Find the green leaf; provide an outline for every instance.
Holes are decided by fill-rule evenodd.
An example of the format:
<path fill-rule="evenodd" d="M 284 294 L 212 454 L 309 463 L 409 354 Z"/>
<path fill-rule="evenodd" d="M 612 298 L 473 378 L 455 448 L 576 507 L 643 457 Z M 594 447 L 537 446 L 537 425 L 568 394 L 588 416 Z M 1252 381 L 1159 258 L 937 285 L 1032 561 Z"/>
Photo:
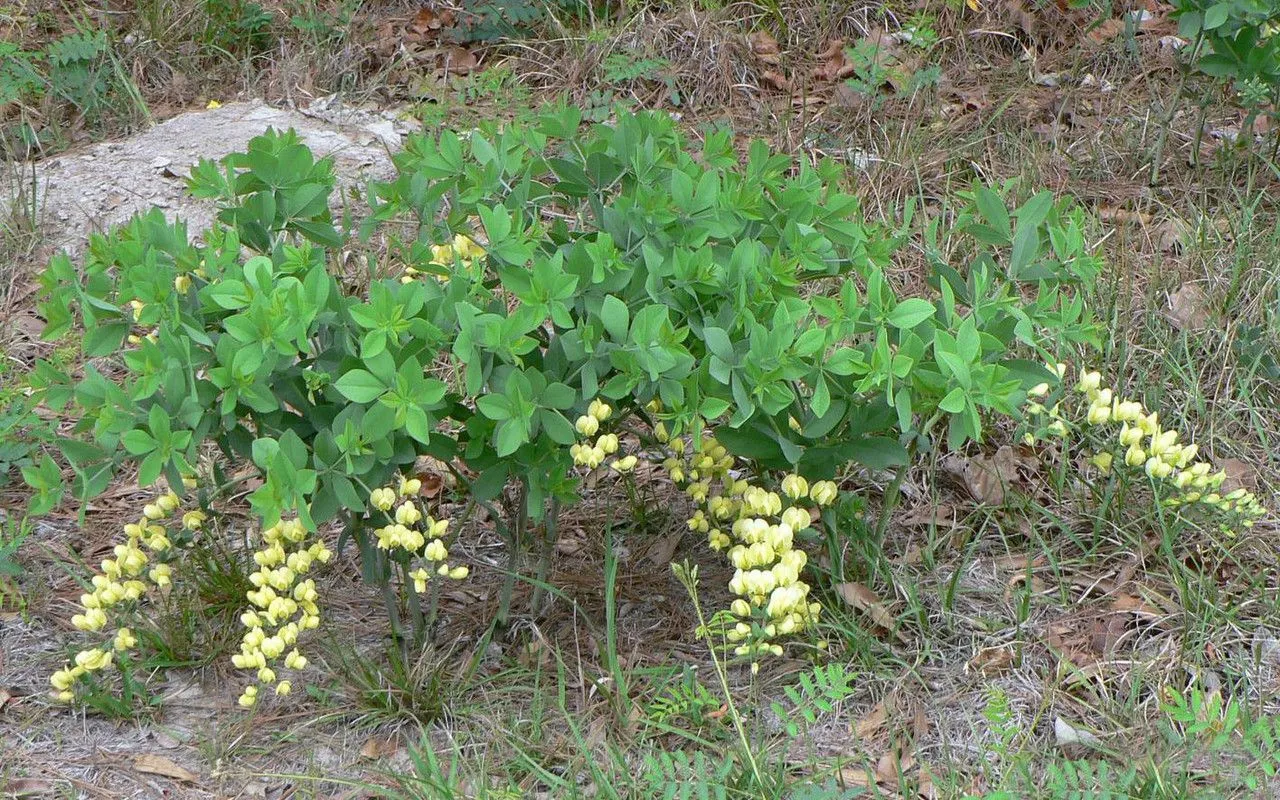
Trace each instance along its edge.
<path fill-rule="evenodd" d="M 505 395 L 485 395 L 476 399 L 476 407 L 486 418 L 496 421 L 502 421 L 509 420 L 512 415 L 511 403 Z"/>
<path fill-rule="evenodd" d="M 549 437 L 555 442 L 563 446 L 569 446 L 575 443 L 577 437 L 574 428 L 566 418 L 558 411 L 543 409 L 540 414 L 542 425 Z"/>
<path fill-rule="evenodd" d="M 370 403 L 385 393 L 387 386 L 371 373 L 363 369 L 353 369 L 341 376 L 334 385 L 339 392 L 350 401 L 358 403 Z"/>
<path fill-rule="evenodd" d="M 1204 30 L 1214 30 L 1220 27 L 1226 23 L 1230 14 L 1230 3 L 1222 2 L 1211 7 L 1205 12 L 1203 26 Z"/>
<path fill-rule="evenodd" d="M 848 454 L 851 459 L 859 462 L 873 469 L 884 469 L 895 466 L 903 466 L 907 464 L 909 455 L 906 448 L 893 439 L 886 437 L 866 437 L 853 441 L 848 446 Z"/>
<path fill-rule="evenodd" d="M 900 329 L 912 329 L 935 314 L 935 309 L 932 303 L 921 298 L 910 298 L 898 304 L 889 315 L 888 323 Z"/>
<path fill-rule="evenodd" d="M 706 327 L 703 331 L 703 337 L 709 351 L 715 356 L 731 366 L 735 364 L 737 359 L 733 346 L 726 331 L 717 327 Z"/>
<path fill-rule="evenodd" d="M 962 387 L 955 387 L 940 401 L 938 407 L 942 410 L 948 413 L 955 414 L 961 412 L 965 407 L 965 402 L 967 393 Z"/>
<path fill-rule="evenodd" d="M 600 313 L 600 318 L 611 338 L 617 342 L 626 342 L 630 319 L 629 310 L 623 301 L 612 295 L 607 295 L 604 299 Z"/>
<path fill-rule="evenodd" d="M 155 439 L 151 435 L 140 429 L 134 429 L 127 432 L 121 436 L 121 442 L 129 453 L 133 455 L 143 455 L 156 449 L 157 444 Z"/>

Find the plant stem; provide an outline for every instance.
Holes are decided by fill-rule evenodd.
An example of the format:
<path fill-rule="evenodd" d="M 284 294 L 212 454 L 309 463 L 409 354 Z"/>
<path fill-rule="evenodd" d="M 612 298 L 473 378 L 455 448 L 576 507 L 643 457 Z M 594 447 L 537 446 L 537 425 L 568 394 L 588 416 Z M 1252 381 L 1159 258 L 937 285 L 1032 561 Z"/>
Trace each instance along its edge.
<path fill-rule="evenodd" d="M 710 632 L 698 597 L 696 567 L 688 571 L 686 563 L 686 572 L 682 581 L 691 598 L 699 624 L 699 629 L 706 632 L 710 653 L 719 683 L 730 711 L 730 716 L 757 786 L 763 789 L 763 778 L 756 760 L 739 711 L 733 699 L 731 689 L 728 682 L 727 671 L 714 646 L 710 645 Z"/>
<path fill-rule="evenodd" d="M 557 526 L 559 507 L 558 500 L 552 499 L 543 530 L 543 534 L 540 538 L 540 544 L 536 571 L 537 577 L 530 603 L 532 613 L 537 616 L 542 613 L 544 600 L 547 594 L 545 588 L 549 575 L 554 546 L 557 536 Z"/>
<path fill-rule="evenodd" d="M 514 523 L 507 528 L 508 552 L 508 568 L 501 591 L 497 618 L 499 623 L 504 625 L 509 621 L 511 604 L 515 585 L 521 562 L 521 547 L 524 537 L 524 531 L 527 521 L 528 484 L 525 480 L 521 480 L 514 513 Z"/>
<path fill-rule="evenodd" d="M 1178 86 L 1173 95 L 1169 111 L 1159 132 L 1152 158 L 1151 171 L 1149 179 L 1149 185 L 1155 185 L 1158 180 L 1160 165 L 1164 150 L 1178 106 L 1187 80 L 1188 70 L 1183 69 Z M 1198 53 L 1203 41 L 1203 31 L 1198 35 L 1193 51 L 1193 60 Z"/>
<path fill-rule="evenodd" d="M 408 563 L 399 563 L 404 591 L 408 598 L 408 606 L 412 621 L 413 635 L 413 643 L 415 647 L 419 647 L 425 643 L 426 623 L 418 596 L 409 573 Z"/>

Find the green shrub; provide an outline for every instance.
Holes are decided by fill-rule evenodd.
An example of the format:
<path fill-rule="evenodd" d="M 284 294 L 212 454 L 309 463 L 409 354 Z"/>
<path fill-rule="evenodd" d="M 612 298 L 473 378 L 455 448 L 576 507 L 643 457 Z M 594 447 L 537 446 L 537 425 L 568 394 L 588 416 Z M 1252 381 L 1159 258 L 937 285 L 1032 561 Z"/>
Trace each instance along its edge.
<path fill-rule="evenodd" d="M 1280 99 L 1280 35 L 1280 11 L 1271 0 L 1174 0 L 1174 17 L 1179 21 L 1179 34 L 1203 45 L 1195 64 L 1199 71 L 1234 85 L 1241 100 L 1250 110 L 1250 119 L 1266 106 L 1275 107 Z"/>
<path fill-rule="evenodd" d="M 252 463 L 263 480 L 248 499 L 274 542 L 282 516 L 296 514 L 307 530 L 337 517 L 361 547 L 367 578 L 387 585 L 398 567 L 407 587 L 411 558 L 438 561 L 421 535 L 404 546 L 390 518 L 395 492 L 371 507 L 370 496 L 427 454 L 455 470 L 459 491 L 472 503 L 491 504 L 515 481 L 518 501 L 494 519 L 518 558 L 529 546 L 525 528 L 578 499 L 582 473 L 571 449 L 606 419 L 635 452 L 651 455 L 657 421 L 674 436 L 714 424 L 718 446 L 756 466 L 762 493 L 773 483 L 768 470 L 795 471 L 812 481 L 835 477 L 851 462 L 878 469 L 906 465 L 913 454 L 978 439 L 987 413 L 1015 414 L 1028 388 L 1054 376 L 1042 364 L 1059 345 L 1090 340 L 1094 331 L 1072 285 L 1093 280 L 1099 263 L 1086 252 L 1080 214 L 1040 193 L 1011 214 L 1001 194 L 978 186 L 955 226 L 971 241 L 972 262 L 959 270 L 938 256 L 936 220 L 923 237 L 936 296 L 903 298 L 885 270 L 910 231 L 911 209 L 898 233 L 867 223 L 835 164 L 797 165 L 756 142 L 741 161 L 728 131 L 712 131 L 692 150 L 672 120 L 661 114 L 626 115 L 582 134 L 577 110 L 559 108 L 529 127 L 412 137 L 396 159 L 397 179 L 370 187 L 361 238 L 384 237 L 390 252 L 361 259 L 355 274 L 340 272 L 338 252 L 363 246 L 331 219 L 332 163 L 314 158 L 293 133 L 269 132 L 218 165 L 205 161 L 191 175 L 192 192 L 219 201 L 218 225 L 198 244 L 155 211 L 92 241 L 82 267 L 59 255 L 44 273 L 42 310 L 52 339 L 77 330 L 87 357 L 120 356 L 122 380 L 110 380 L 90 363 L 77 382 L 48 364 L 38 372 L 47 401 L 80 420 L 61 452 L 78 476 L 71 489 L 82 500 L 101 490 L 122 464 L 137 463 L 142 486 L 165 478 L 178 491 L 208 442 L 230 463 Z M 36 512 L 57 502 L 60 485 L 41 485 Z"/>

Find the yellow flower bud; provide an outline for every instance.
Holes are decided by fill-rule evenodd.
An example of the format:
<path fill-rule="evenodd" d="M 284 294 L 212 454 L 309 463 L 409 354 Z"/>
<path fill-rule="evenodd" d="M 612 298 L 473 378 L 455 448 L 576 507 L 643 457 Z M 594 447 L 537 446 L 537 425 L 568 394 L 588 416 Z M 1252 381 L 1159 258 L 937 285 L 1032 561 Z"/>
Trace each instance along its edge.
<path fill-rule="evenodd" d="M 1108 452 L 1103 452 L 1095 455 L 1090 459 L 1091 463 L 1096 467 L 1104 474 L 1109 473 L 1112 467 L 1113 459 L 1113 455 Z"/>
<path fill-rule="evenodd" d="M 838 488 L 834 482 L 830 481 L 820 481 L 813 484 L 810 490 L 810 498 L 821 507 L 832 503 L 838 495 Z"/>
<path fill-rule="evenodd" d="M 589 405 L 588 412 L 591 416 L 602 422 L 608 419 L 612 413 L 612 408 L 608 405 L 598 399 L 594 399 Z"/>
<path fill-rule="evenodd" d="M 611 465 L 611 469 L 624 474 L 632 471 L 638 462 L 636 455 L 628 455 L 620 459 L 613 461 Z"/>
<path fill-rule="evenodd" d="M 454 580 L 462 580 L 469 576 L 469 566 L 461 565 L 449 570 L 448 577 Z"/>
<path fill-rule="evenodd" d="M 809 486 L 807 481 L 803 477 L 796 474 L 789 474 L 783 478 L 781 485 L 783 493 L 789 498 L 793 500 L 803 498 L 809 493 Z"/>
<path fill-rule="evenodd" d="M 282 681 L 276 686 L 275 693 L 280 696 L 285 696 L 289 694 L 291 690 L 291 682 L 287 680 Z"/>
<path fill-rule="evenodd" d="M 422 515 L 416 504 L 411 501 L 406 501 L 396 508 L 395 518 L 397 522 L 402 525 L 413 525 L 422 519 Z"/>
<path fill-rule="evenodd" d="M 118 631 L 114 640 L 114 648 L 118 651 L 126 651 L 131 649 L 135 646 L 137 642 L 136 638 L 130 629 L 123 628 Z"/>
<path fill-rule="evenodd" d="M 578 417 L 575 423 L 575 428 L 580 435 L 587 436 L 592 436 L 596 434 L 599 429 L 599 421 L 594 415 L 583 415 Z"/>
<path fill-rule="evenodd" d="M 112 653 L 98 648 L 95 648 L 78 652 L 75 658 L 76 665 L 87 671 L 95 671 L 104 668 L 110 664 L 112 660 Z"/>
<path fill-rule="evenodd" d="M 383 488 L 373 489 L 370 495 L 370 504 L 375 508 L 382 511 L 388 511 L 394 506 L 396 498 L 395 492 L 389 488 Z"/>
<path fill-rule="evenodd" d="M 1095 371 L 1082 373 L 1077 389 L 1082 392 L 1088 393 L 1097 391 L 1101 385 L 1101 374 Z"/>
<path fill-rule="evenodd" d="M 1141 466 L 1146 462 L 1147 456 L 1142 447 L 1138 444 L 1133 444 L 1126 450 L 1125 461 L 1126 465 L 1130 467 L 1136 467 Z"/>
<path fill-rule="evenodd" d="M 408 496 L 418 494 L 421 488 L 421 480 L 416 478 L 406 479 L 402 476 L 399 483 L 398 493 L 402 496 Z"/>
<path fill-rule="evenodd" d="M 442 540 L 437 538 L 431 541 L 426 547 L 424 552 L 424 556 L 428 561 L 437 562 L 443 561 L 448 558 L 448 552 Z"/>

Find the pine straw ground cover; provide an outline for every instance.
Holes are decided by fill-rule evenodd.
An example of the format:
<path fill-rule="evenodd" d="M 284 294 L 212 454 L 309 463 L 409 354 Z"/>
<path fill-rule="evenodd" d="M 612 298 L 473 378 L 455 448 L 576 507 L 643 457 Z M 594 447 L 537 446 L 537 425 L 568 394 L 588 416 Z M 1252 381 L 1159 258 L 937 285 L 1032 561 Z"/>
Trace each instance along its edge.
<path fill-rule="evenodd" d="M 348 556 L 333 563 L 312 688 L 250 718 L 239 712 L 228 665 L 248 569 L 239 546 L 251 521 L 241 497 L 224 504 L 225 549 L 208 552 L 198 616 L 186 596 L 174 595 L 156 624 L 146 690 L 151 707 L 120 720 L 46 704 L 47 679 L 77 638 L 68 624 L 83 567 L 102 558 L 144 494 L 124 480 L 88 508 L 82 525 L 70 509 L 35 521 L 15 554 L 22 574 L 0 579 L 0 776 L 9 791 L 30 796 L 590 796 L 657 797 L 676 783 L 730 795 L 743 764 L 723 765 L 734 713 L 746 714 L 766 769 L 884 797 L 1059 796 L 1104 785 L 1134 797 L 1269 796 L 1234 779 L 1260 770 L 1276 752 L 1211 741 L 1229 701 L 1259 717 L 1275 713 L 1280 682 L 1280 601 L 1274 520 L 1234 537 L 1212 527 L 1170 529 L 1150 504 L 1064 491 L 1056 476 L 1088 469 L 1018 445 L 1010 428 L 983 444 L 910 470 L 883 548 L 866 527 L 850 522 L 838 558 L 842 591 L 823 586 L 830 657 L 848 683 L 823 705 L 786 693 L 814 664 L 792 657 L 766 662 L 758 676 L 730 671 L 727 704 L 685 591 L 668 567 L 687 559 L 701 564 L 701 606 L 723 608 L 728 570 L 684 529 L 685 501 L 661 475 L 642 476 L 640 504 L 607 479 L 557 530 L 550 605 L 543 615 L 516 612 L 507 631 L 489 633 L 504 564 L 501 543 L 483 517 L 468 521 L 455 552 L 473 575 L 445 592 L 435 649 L 405 654 L 385 637 L 389 622 Z M 898 10 L 789 5 L 688 11 L 646 7 L 587 26 L 572 22 L 506 50 L 481 49 L 480 63 L 499 66 L 434 90 L 422 114 L 520 116 L 520 103 L 566 91 L 584 106 L 622 100 L 676 109 L 690 125 L 723 121 L 799 156 L 841 155 L 871 218 L 897 221 L 908 199 L 942 220 L 939 248 L 952 257 L 945 206 L 975 178 L 1074 196 L 1093 211 L 1092 234 L 1109 266 L 1094 307 L 1108 320 L 1107 345 L 1096 367 L 1193 438 L 1238 484 L 1277 504 L 1279 249 L 1270 138 L 1251 148 L 1230 147 L 1240 115 L 1193 77 L 1186 93 L 1158 29 L 1090 37 L 1079 18 L 999 6 L 974 14 L 946 4 Z M 925 11 L 938 42 L 924 49 L 895 44 L 915 70 L 939 67 L 936 86 L 886 78 L 871 93 L 849 90 L 822 54 L 830 37 L 852 42 L 907 27 L 914 11 Z M 842 483 L 875 513 L 890 476 L 855 472 Z M 16 531 L 25 492 L 14 482 L 2 488 L 6 542 Z M 905 250 L 894 277 L 924 293 L 923 254 Z M 406 83 L 362 85 L 371 94 L 422 101 Z M 1168 689 L 1209 706 L 1179 718 Z M 1142 785 L 1122 778 L 1130 764 L 1157 778 Z M 5 384 L 18 385 L 27 363 L 6 364 Z M 525 610 L 532 585 L 521 585 L 513 607 Z M 1100 762 L 1122 777 L 1097 778 Z"/>

